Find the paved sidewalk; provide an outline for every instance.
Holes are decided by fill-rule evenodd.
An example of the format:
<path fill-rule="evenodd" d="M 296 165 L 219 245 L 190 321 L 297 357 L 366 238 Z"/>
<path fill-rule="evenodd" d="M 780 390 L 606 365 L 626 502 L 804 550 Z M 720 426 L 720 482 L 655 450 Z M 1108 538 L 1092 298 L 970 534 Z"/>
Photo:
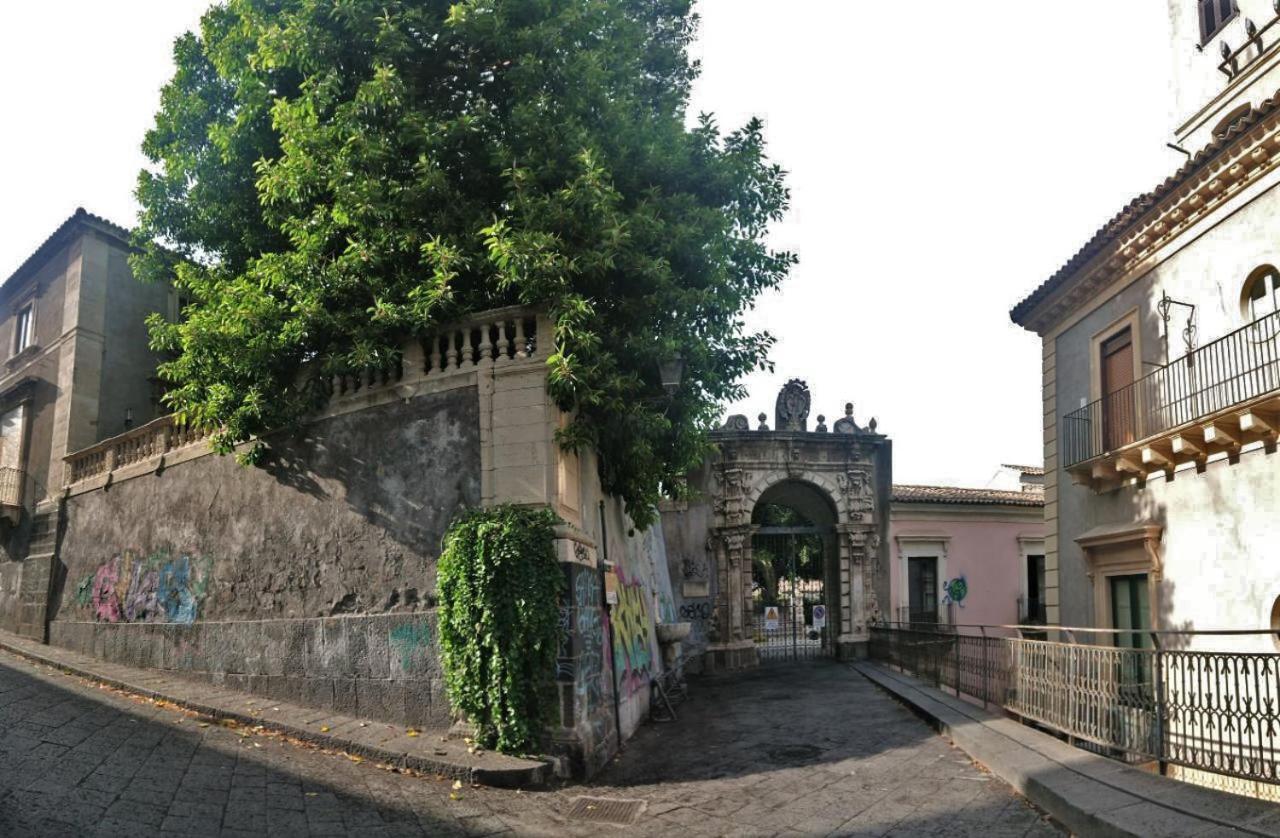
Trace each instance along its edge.
<path fill-rule="evenodd" d="M 833 664 L 762 670 L 741 676 L 700 680 L 676 723 L 643 727 L 620 758 L 593 783 L 534 792 L 452 785 L 454 781 L 396 773 L 353 758 L 221 726 L 0 652 L 0 836 L 179 835 L 597 835 L 627 828 L 569 818 L 574 802 L 584 795 L 641 801 L 630 829 L 646 835 L 797 835 L 1047 836 L 1059 833 L 1038 811 L 850 668 Z"/>
<path fill-rule="evenodd" d="M 445 731 L 424 731 L 348 716 L 216 686 L 164 672 L 114 664 L 60 647 L 43 644 L 0 630 L 0 649 L 72 674 L 83 676 L 145 697 L 161 699 L 212 718 L 231 720 L 243 725 L 256 725 L 316 744 L 421 771 L 488 785 L 515 787 L 541 785 L 551 778 L 550 766 L 540 761 L 521 759 L 490 752 L 473 753 L 462 739 L 444 737 Z"/>
<path fill-rule="evenodd" d="M 1134 768 L 1074 747 L 1054 737 L 1006 717 L 996 715 L 912 677 L 866 660 L 855 665 L 864 675 L 938 725 L 955 743 L 1078 835 L 1110 836 L 1280 836 L 1280 806 L 1185 783 Z"/>

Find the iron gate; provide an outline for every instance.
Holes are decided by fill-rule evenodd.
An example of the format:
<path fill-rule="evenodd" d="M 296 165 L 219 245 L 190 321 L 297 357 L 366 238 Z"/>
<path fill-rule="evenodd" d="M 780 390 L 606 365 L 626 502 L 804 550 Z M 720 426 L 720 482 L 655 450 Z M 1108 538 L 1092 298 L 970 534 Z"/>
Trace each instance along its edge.
<path fill-rule="evenodd" d="M 830 655 L 833 650 L 833 620 L 826 597 L 826 564 L 824 558 L 828 528 L 805 526 L 777 527 L 759 527 L 752 540 L 752 598 L 756 649 L 761 662 L 802 660 Z"/>

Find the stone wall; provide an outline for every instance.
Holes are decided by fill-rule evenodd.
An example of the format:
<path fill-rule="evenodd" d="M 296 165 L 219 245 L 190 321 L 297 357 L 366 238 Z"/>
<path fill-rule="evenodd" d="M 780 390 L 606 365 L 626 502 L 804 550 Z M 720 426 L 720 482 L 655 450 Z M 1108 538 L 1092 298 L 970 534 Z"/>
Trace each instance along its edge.
<path fill-rule="evenodd" d="M 460 508 L 480 504 L 479 406 L 474 385 L 387 403 L 317 421 L 300 434 L 271 437 L 264 468 L 241 468 L 231 457 L 203 456 L 67 498 L 51 641 L 117 662 L 175 670 L 278 698 L 409 725 L 447 721 L 435 646 L 435 569 L 443 533 Z"/>

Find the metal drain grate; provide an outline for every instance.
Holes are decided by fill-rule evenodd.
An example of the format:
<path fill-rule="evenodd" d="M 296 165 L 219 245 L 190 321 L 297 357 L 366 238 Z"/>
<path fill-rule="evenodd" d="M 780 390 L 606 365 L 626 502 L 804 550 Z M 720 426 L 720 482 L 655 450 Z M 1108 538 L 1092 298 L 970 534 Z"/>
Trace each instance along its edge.
<path fill-rule="evenodd" d="M 566 817 L 572 820 L 621 825 L 631 825 L 643 810 L 646 802 L 642 800 L 614 799 L 591 797 L 578 797 L 574 799 Z"/>

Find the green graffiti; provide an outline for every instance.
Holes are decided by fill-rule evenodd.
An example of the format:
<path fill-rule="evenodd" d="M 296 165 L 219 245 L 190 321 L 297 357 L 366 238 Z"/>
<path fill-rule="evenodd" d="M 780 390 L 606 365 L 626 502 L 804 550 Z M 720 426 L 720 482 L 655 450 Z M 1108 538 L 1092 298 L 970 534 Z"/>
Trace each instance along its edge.
<path fill-rule="evenodd" d="M 82 608 L 88 608 L 92 599 L 92 594 L 94 574 L 88 574 L 81 579 L 76 589 L 75 600 L 78 606 Z"/>
<path fill-rule="evenodd" d="M 424 620 L 398 626 L 391 631 L 389 638 L 392 649 L 399 655 L 403 672 L 410 672 L 416 659 L 426 654 L 431 641 L 429 626 Z"/>

